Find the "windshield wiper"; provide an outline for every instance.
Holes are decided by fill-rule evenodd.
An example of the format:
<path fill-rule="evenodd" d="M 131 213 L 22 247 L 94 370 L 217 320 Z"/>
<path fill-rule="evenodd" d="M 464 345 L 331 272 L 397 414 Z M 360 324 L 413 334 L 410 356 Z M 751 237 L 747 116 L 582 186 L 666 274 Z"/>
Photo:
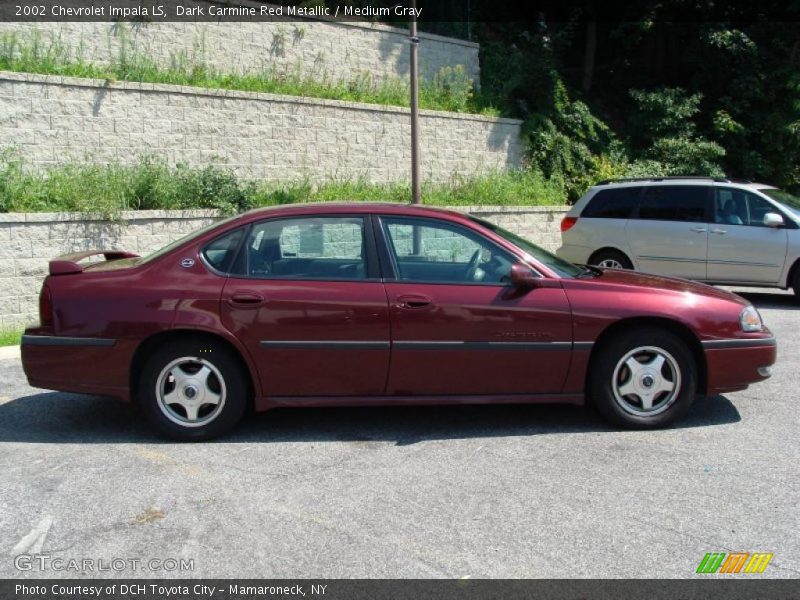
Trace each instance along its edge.
<path fill-rule="evenodd" d="M 584 269 L 584 273 L 578 276 L 580 277 L 593 276 L 595 277 L 603 275 L 603 270 L 597 267 L 590 265 L 582 264 L 578 266 Z"/>

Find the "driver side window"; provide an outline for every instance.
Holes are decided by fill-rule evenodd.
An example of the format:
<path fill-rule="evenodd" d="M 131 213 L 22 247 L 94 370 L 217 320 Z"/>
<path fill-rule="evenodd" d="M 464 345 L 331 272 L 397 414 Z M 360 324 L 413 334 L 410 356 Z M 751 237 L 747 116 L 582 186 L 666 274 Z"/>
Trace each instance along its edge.
<path fill-rule="evenodd" d="M 428 219 L 383 217 L 381 222 L 395 268 L 399 280 L 438 283 L 501 284 L 507 283 L 511 266 L 514 261 L 512 256 L 479 235 L 465 228 L 450 223 Z"/>

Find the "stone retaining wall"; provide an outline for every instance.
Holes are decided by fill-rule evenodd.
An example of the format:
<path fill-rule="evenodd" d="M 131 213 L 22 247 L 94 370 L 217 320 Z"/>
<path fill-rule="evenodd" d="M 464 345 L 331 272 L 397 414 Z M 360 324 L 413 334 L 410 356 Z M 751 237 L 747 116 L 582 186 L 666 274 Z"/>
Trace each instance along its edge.
<path fill-rule="evenodd" d="M 365 74 L 377 79 L 387 76 L 407 77 L 409 69 L 408 31 L 374 23 L 336 23 L 328 21 L 296 18 L 292 21 L 258 22 L 144 22 L 137 23 L 113 22 L 0 22 L 0 35 L 12 35 L 24 43 L 36 39 L 44 49 L 56 44 L 71 57 L 95 64 L 105 64 L 118 59 L 123 48 L 128 55 L 142 54 L 164 68 L 177 60 L 200 63 L 220 72 L 248 73 L 274 69 L 280 73 L 298 72 L 318 78 L 351 80 Z M 443 67 L 463 66 L 467 75 L 477 83 L 479 79 L 479 44 L 431 34 L 420 33 L 420 72 L 423 77 L 432 78 Z"/>
<path fill-rule="evenodd" d="M 122 213 L 121 220 L 112 222 L 78 213 L 56 213 L 0 214 L 0 328 L 19 327 L 38 320 L 38 294 L 50 259 L 63 253 L 94 249 L 124 249 L 145 255 L 219 218 L 216 211 L 139 211 Z M 466 211 L 496 223 L 551 250 L 559 245 L 559 222 L 569 207 L 459 207 L 455 210 Z"/>
<path fill-rule="evenodd" d="M 138 83 L 121 83 L 0 71 L 0 146 L 14 146 L 24 162 L 38 169 L 69 161 L 130 163 L 142 154 L 159 155 L 169 163 L 202 166 L 215 162 L 226 164 L 241 178 L 281 181 L 363 178 L 372 182 L 407 181 L 410 177 L 410 118 L 408 109 L 367 104 L 303 98 L 290 96 Z M 421 111 L 420 128 L 422 178 L 442 182 L 456 175 L 470 176 L 485 170 L 520 168 L 524 159 L 519 120 L 434 111 Z"/>

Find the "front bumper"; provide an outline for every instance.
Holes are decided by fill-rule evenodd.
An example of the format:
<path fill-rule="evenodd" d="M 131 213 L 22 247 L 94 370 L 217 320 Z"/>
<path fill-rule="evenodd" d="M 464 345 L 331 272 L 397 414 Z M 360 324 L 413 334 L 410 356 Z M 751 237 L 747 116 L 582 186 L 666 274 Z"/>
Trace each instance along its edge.
<path fill-rule="evenodd" d="M 742 338 L 718 340 L 706 340 L 702 342 L 707 366 L 707 394 L 713 394 L 736 391 L 747 388 L 750 384 L 765 380 L 771 376 L 771 367 L 777 360 L 777 343 L 773 336 L 764 337 Z"/>

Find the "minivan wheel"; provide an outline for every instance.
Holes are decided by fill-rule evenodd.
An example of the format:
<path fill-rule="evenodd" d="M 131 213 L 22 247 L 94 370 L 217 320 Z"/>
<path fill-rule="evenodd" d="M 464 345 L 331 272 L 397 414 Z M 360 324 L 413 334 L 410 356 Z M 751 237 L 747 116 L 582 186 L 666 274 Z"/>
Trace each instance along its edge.
<path fill-rule="evenodd" d="M 229 431 L 239 422 L 248 404 L 248 379 L 239 362 L 223 347 L 203 341 L 189 339 L 170 343 L 154 353 L 141 372 L 139 387 L 139 396 L 143 410 L 150 421 L 162 434 L 181 441 L 198 441 L 211 439 Z"/>
<path fill-rule="evenodd" d="M 587 393 L 600 413 L 613 423 L 629 428 L 646 429 L 663 427 L 684 415 L 692 404 L 696 393 L 697 381 L 696 366 L 691 351 L 680 338 L 667 331 L 656 329 L 639 329 L 625 332 L 605 345 L 590 367 Z"/>
<path fill-rule="evenodd" d="M 589 264 L 600 267 L 619 269 L 633 269 L 633 266 L 630 260 L 621 252 L 611 249 L 606 250 L 602 250 L 594 254 L 590 259 Z"/>
<path fill-rule="evenodd" d="M 794 270 L 794 272 L 791 283 L 794 293 L 795 302 L 800 303 L 800 267 L 796 267 Z"/>

